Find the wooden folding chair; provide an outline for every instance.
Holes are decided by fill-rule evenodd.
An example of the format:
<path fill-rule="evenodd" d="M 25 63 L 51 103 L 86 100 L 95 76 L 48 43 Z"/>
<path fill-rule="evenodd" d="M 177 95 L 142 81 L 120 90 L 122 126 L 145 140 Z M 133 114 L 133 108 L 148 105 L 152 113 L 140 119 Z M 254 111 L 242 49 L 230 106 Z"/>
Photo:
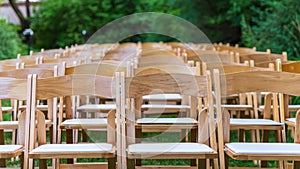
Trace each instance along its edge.
<path fill-rule="evenodd" d="M 284 143 L 229 143 L 230 135 L 230 117 L 227 111 L 218 111 L 218 132 L 219 152 L 221 164 L 228 168 L 228 157 L 238 160 L 291 160 L 300 161 L 300 150 L 298 144 Z M 220 90 L 224 93 L 222 95 L 243 92 L 266 92 L 281 93 L 291 95 L 300 95 L 300 91 L 296 82 L 300 80 L 300 75 L 284 72 L 263 71 L 257 72 L 258 71 L 242 72 L 220 75 L 216 69 L 214 72 L 214 78 L 215 90 Z M 271 109 L 271 105 L 266 104 L 264 109 Z M 218 94 L 216 96 L 217 100 L 220 100 L 222 96 Z M 262 137 L 268 137 L 268 133 L 264 132 Z M 294 167 L 299 168 L 297 161 Z M 262 163 L 262 167 L 266 167 L 266 163 Z M 270 98 L 267 98 L 266 103 L 270 102 Z M 224 147 L 226 151 L 224 155 Z"/>
<path fill-rule="evenodd" d="M 158 90 L 162 91 L 165 93 L 175 93 L 182 94 L 194 97 L 208 97 L 208 108 L 203 110 L 199 108 L 198 121 L 198 142 L 180 143 L 136 143 L 135 138 L 135 132 L 136 128 L 135 115 L 139 109 L 138 104 L 135 106 L 127 103 L 127 110 L 124 101 L 119 108 L 117 105 L 117 111 L 121 111 L 121 124 L 125 119 L 125 110 L 126 112 L 126 120 L 127 132 L 126 137 L 123 137 L 122 142 L 122 155 L 125 156 L 127 151 L 127 157 L 128 159 L 127 168 L 135 168 L 135 160 L 142 159 L 198 159 L 198 168 L 206 168 L 206 159 L 216 159 L 217 155 L 216 150 L 216 140 L 214 136 L 215 124 L 214 119 L 214 115 L 210 76 L 198 76 L 183 74 L 169 73 L 163 73 L 148 74 L 124 79 L 124 74 L 119 75 L 121 78 L 120 83 L 121 89 L 117 96 L 120 100 L 138 98 Z M 187 126 L 191 122 L 188 120 L 183 120 L 180 124 L 172 122 L 168 123 L 157 120 L 156 123 L 149 123 L 149 125 L 141 125 L 138 129 L 157 127 L 154 125 L 159 124 L 161 128 L 171 129 L 180 129 Z M 126 161 L 123 161 L 122 165 L 126 164 Z M 126 140 L 128 147 L 126 146 Z"/>
<path fill-rule="evenodd" d="M 5 158 L 11 158 L 21 156 L 21 168 L 28 169 L 28 157 L 29 133 L 29 124 L 28 122 L 30 118 L 31 94 L 31 85 L 32 77 L 30 74 L 27 79 L 3 78 L 2 76 L 0 79 L 1 86 L 0 87 L 0 99 L 14 99 L 22 101 L 28 101 L 26 109 L 20 114 L 19 118 L 19 122 L 17 121 L 10 122 L 4 121 L 0 121 L 0 139 L 1 143 L 0 148 L 0 167 L 6 167 Z M 16 129 L 18 128 L 20 144 L 18 145 L 4 145 L 4 131 L 6 129 L 12 129 L 12 128 Z"/>
<path fill-rule="evenodd" d="M 113 78 L 109 77 L 93 75 L 80 75 L 68 75 L 59 77 L 44 79 L 36 79 L 36 76 L 33 77 L 31 117 L 30 126 L 31 133 L 29 158 L 40 160 L 40 168 L 46 168 L 47 166 L 45 159 L 58 158 L 56 159 L 67 158 L 108 158 L 108 168 L 115 168 L 115 125 L 115 110 L 108 111 L 107 139 L 107 143 L 95 143 L 73 144 L 47 144 L 46 139 L 44 120 L 45 118 L 43 114 L 36 110 L 36 100 L 43 99 L 48 99 L 61 96 L 84 95 L 96 96 L 114 99 L 114 92 L 111 91 L 111 87 L 114 86 Z M 69 164 L 63 166 L 68 168 L 77 167 L 85 167 L 87 164 Z M 103 166 L 103 164 L 88 164 L 95 167 Z M 37 138 L 38 147 L 35 147 L 36 141 Z M 37 127 L 35 127 L 35 121 L 37 121 Z"/>

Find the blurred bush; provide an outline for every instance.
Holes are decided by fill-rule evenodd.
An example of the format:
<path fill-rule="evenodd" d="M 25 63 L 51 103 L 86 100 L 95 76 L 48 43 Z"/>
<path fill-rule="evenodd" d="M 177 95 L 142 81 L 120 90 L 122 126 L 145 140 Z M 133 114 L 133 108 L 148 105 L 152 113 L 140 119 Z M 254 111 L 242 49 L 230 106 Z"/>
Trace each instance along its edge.
<path fill-rule="evenodd" d="M 272 1 L 258 0 L 240 1 L 230 0 L 231 4 L 231 8 L 228 12 L 228 16 L 235 18 L 239 21 L 242 31 L 242 36 L 240 44 L 244 46 L 251 47 L 255 46 L 259 50 L 264 51 L 269 47 L 273 53 L 282 53 L 283 50 L 288 52 L 289 59 L 294 60 L 300 60 L 300 0 L 290 0 Z"/>
<path fill-rule="evenodd" d="M 13 58 L 16 58 L 17 54 L 23 52 L 26 47 L 23 45 L 21 40 L 17 32 L 17 26 L 11 25 L 13 24 L 8 24 L 5 19 L 0 19 L 0 58 L 1 60 Z"/>
<path fill-rule="evenodd" d="M 32 28 L 35 32 L 35 42 L 38 48 L 56 48 L 77 43 L 84 43 L 88 37 L 89 37 L 96 31 L 109 22 L 124 16 L 138 12 L 154 11 L 163 12 L 174 14 L 179 14 L 180 12 L 178 7 L 176 7 L 176 1 L 160 0 L 147 1 L 133 0 L 128 1 L 120 0 L 90 0 L 86 1 L 78 0 L 42 0 L 40 6 L 35 10 L 34 17 L 31 19 L 32 23 Z M 137 41 L 141 39 L 139 36 L 126 39 L 128 41 Z M 86 30 L 86 35 L 81 34 Z M 150 34 L 150 39 L 153 40 Z"/>
<path fill-rule="evenodd" d="M 185 19 L 191 22 L 200 28 L 208 37 L 213 42 L 221 42 L 234 44 L 238 43 L 241 46 L 251 47 L 255 46 L 258 50 L 263 51 L 270 47 L 272 53 L 281 53 L 283 50 L 288 52 L 289 59 L 300 59 L 300 0 L 273 0 L 269 1 L 265 0 L 249 0 L 245 1 L 227 0 L 175 0 L 171 1 L 167 0 L 153 0 L 149 1 L 131 0 L 91 0 L 87 1 L 77 0 L 71 0 L 67 1 L 63 0 L 42 0 L 41 4 L 32 19 L 32 27 L 35 32 L 35 37 L 37 48 L 55 48 L 62 47 L 76 43 L 84 43 L 93 33 L 106 24 L 121 17 L 138 12 L 163 12 L 176 15 Z M 176 40 L 165 36 L 149 34 L 145 34 L 127 38 L 123 41 L 173 41 Z M 87 33 L 85 36 L 81 34 L 84 29 Z"/>

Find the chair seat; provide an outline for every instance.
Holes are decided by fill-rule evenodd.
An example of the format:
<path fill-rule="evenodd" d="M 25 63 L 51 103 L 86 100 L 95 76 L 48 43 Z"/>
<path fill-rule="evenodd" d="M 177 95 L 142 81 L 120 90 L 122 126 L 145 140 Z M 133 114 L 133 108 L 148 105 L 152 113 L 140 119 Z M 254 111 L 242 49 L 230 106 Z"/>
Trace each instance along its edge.
<path fill-rule="evenodd" d="M 0 121 L 0 129 L 18 129 L 18 121 Z"/>
<path fill-rule="evenodd" d="M 88 105 L 83 105 L 78 107 L 77 110 L 77 111 L 82 112 L 99 112 L 103 111 L 105 112 L 109 111 L 113 109 L 116 109 L 116 105 L 114 104 L 86 104 Z"/>
<path fill-rule="evenodd" d="M 139 124 L 195 124 L 198 122 L 195 119 L 191 118 L 140 118 L 142 119 L 137 119 L 136 123 Z"/>
<path fill-rule="evenodd" d="M 286 121 L 293 122 L 291 123 L 296 123 L 296 118 L 286 118 Z"/>
<path fill-rule="evenodd" d="M 2 112 L 9 112 L 13 111 L 13 108 L 11 107 L 2 107 Z"/>
<path fill-rule="evenodd" d="M 288 143 L 229 143 L 224 146 L 227 148 L 225 149 L 230 151 L 236 155 L 243 155 L 247 154 L 256 155 L 261 155 L 265 154 L 268 155 L 279 155 L 277 156 L 286 155 L 300 155 L 300 144 Z"/>
<path fill-rule="evenodd" d="M 300 109 L 300 105 L 288 105 L 288 108 L 290 112 L 292 111 L 296 111 Z"/>
<path fill-rule="evenodd" d="M 273 125 L 281 126 L 284 124 L 282 123 L 267 119 L 243 119 L 231 118 L 230 121 L 230 125 L 258 125 L 263 126 L 270 125 L 275 126 Z"/>
<path fill-rule="evenodd" d="M 296 123 L 296 118 L 286 118 L 285 123 L 289 126 L 295 127 Z"/>
<path fill-rule="evenodd" d="M 300 105 L 288 105 L 288 109 L 290 113 L 291 112 L 296 111 L 300 109 Z M 263 111 L 264 109 L 264 105 L 260 105 L 258 109 L 259 111 Z M 273 106 L 271 106 L 271 109 L 273 109 Z"/>
<path fill-rule="evenodd" d="M 115 152 L 115 148 L 112 144 L 104 143 L 87 143 L 85 144 L 45 144 L 38 147 L 34 149 L 29 153 L 29 157 L 32 158 L 84 158 L 92 158 L 90 157 L 99 158 L 108 158 L 113 157 Z"/>
<path fill-rule="evenodd" d="M 0 145 L 0 158 L 8 158 L 15 157 L 21 155 L 23 150 L 23 146 L 21 145 Z"/>
<path fill-rule="evenodd" d="M 204 154 L 213 154 L 215 153 L 213 149 L 204 144 L 196 143 L 138 143 L 140 144 L 135 144 L 129 145 L 127 149 L 129 158 L 134 158 L 138 157 L 147 158 L 154 158 L 155 160 L 155 156 L 163 157 L 164 155 L 166 158 L 170 157 L 171 159 L 172 155 L 180 154 L 182 156 L 178 157 L 177 155 L 177 158 L 183 158 L 187 157 L 188 159 L 191 157 L 196 158 Z M 188 156 L 189 154 L 193 156 Z"/>
<path fill-rule="evenodd" d="M 48 105 L 37 105 L 37 109 L 43 111 L 47 111 L 48 109 Z M 25 110 L 26 109 L 26 105 L 22 105 L 20 106 L 19 107 L 20 110 Z"/>
<path fill-rule="evenodd" d="M 236 104 L 238 105 L 228 104 L 223 104 L 225 105 L 221 105 L 221 107 L 229 110 L 237 110 L 235 111 L 244 110 L 253 109 L 253 106 L 251 105 L 242 105 Z"/>
<path fill-rule="evenodd" d="M 179 110 L 186 109 L 190 109 L 190 106 L 186 105 L 171 105 L 155 104 L 144 104 L 140 107 L 145 110 L 146 109 L 165 109 L 165 111 L 169 109 L 172 110 L 174 109 Z"/>
<path fill-rule="evenodd" d="M 175 101 L 183 99 L 182 98 L 182 96 L 178 94 L 155 94 L 151 95 L 146 95 L 142 97 L 144 101 L 145 100 L 158 101 L 168 100 L 170 101 L 175 100 Z"/>
<path fill-rule="evenodd" d="M 5 129 L 3 130 L 10 129 L 18 129 L 18 121 L 0 121 L 0 129 Z M 51 120 L 45 120 L 46 125 L 47 127 L 51 125 L 52 125 L 52 124 Z"/>
<path fill-rule="evenodd" d="M 107 120 L 106 118 L 103 118 L 99 119 L 69 119 L 62 122 L 60 127 L 64 129 L 95 129 L 106 128 L 107 124 Z"/>

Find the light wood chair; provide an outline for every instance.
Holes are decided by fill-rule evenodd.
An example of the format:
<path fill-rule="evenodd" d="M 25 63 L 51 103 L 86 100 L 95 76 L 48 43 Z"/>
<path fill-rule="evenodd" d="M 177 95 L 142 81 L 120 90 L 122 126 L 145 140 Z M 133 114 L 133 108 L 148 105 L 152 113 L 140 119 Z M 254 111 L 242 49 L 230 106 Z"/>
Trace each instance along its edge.
<path fill-rule="evenodd" d="M 116 165 L 115 160 L 115 152 L 116 148 L 115 139 L 115 110 L 108 111 L 107 130 L 107 143 L 95 143 L 73 144 L 47 144 L 46 139 L 44 120 L 45 118 L 43 114 L 36 110 L 36 100 L 43 99 L 48 99 L 61 96 L 84 95 L 90 95 L 114 99 L 114 92 L 111 91 L 111 87 L 114 86 L 113 78 L 109 77 L 93 75 L 68 75 L 59 77 L 44 79 L 36 79 L 36 76 L 33 77 L 32 96 L 32 103 L 30 127 L 31 133 L 29 158 L 40 160 L 40 168 L 48 168 L 45 159 L 58 158 L 56 159 L 67 158 L 108 158 L 108 168 L 115 168 Z M 88 164 L 67 164 L 62 166 L 69 168 L 86 166 Z M 99 167 L 103 166 L 103 164 L 90 164 L 88 165 Z M 35 121 L 37 121 L 37 127 L 35 127 Z M 38 143 L 38 147 L 34 146 Z M 99 88 L 100 84 L 102 88 Z"/>
<path fill-rule="evenodd" d="M 4 136 L 4 130 L 13 128 L 16 129 L 18 128 L 18 136 L 20 141 L 18 145 L 0 145 L 0 167 L 5 167 L 6 165 L 5 158 L 11 158 L 20 156 L 21 168 L 28 169 L 28 162 L 29 128 L 29 124 L 28 122 L 30 118 L 31 94 L 31 86 L 32 76 L 29 74 L 27 79 L 3 78 L 2 76 L 0 79 L 1 83 L 0 96 L 1 99 L 14 99 L 22 101 L 28 101 L 26 109 L 20 114 L 19 118 L 19 122 L 17 121 L 10 122 L 4 121 L 0 121 L 0 139 L 3 144 L 5 139 Z"/>
<path fill-rule="evenodd" d="M 168 121 L 166 120 L 154 120 L 148 125 L 142 125 L 139 127 L 136 126 L 135 115 L 139 110 L 139 106 L 131 106 L 127 103 L 127 109 L 124 101 L 121 107 L 117 107 L 117 111 L 121 111 L 121 124 L 124 120 L 126 110 L 126 120 L 127 132 L 126 137 L 123 137 L 122 142 L 122 152 L 123 156 L 126 156 L 126 149 L 128 161 L 127 166 L 129 168 L 135 168 L 135 160 L 142 159 L 198 159 L 198 168 L 206 168 L 206 159 L 216 159 L 217 154 L 216 151 L 216 140 L 214 136 L 215 124 L 214 119 L 214 115 L 210 76 L 198 76 L 183 74 L 169 73 L 148 74 L 124 79 L 124 74 L 121 73 L 120 78 L 121 76 L 120 85 L 121 87 L 119 95 L 117 92 L 117 99 L 123 100 L 125 99 L 140 98 L 144 95 L 151 93 L 158 89 L 166 93 L 175 93 L 187 95 L 194 97 L 208 97 L 208 108 L 203 110 L 199 108 L 198 120 L 197 124 L 199 129 L 197 142 L 181 143 L 136 143 L 135 134 L 136 127 L 141 129 L 155 127 L 159 124 L 160 128 L 173 129 L 179 129 L 187 126 L 191 122 L 188 120 L 183 120 L 180 124 L 173 120 Z M 123 161 L 122 166 L 126 164 L 126 161 Z M 128 146 L 126 146 L 126 140 Z"/>
<path fill-rule="evenodd" d="M 236 160 L 291 160 L 300 161 L 300 152 L 298 144 L 286 143 L 230 143 L 230 117 L 227 111 L 218 111 L 218 130 L 219 152 L 221 164 L 228 168 L 228 156 Z M 290 95 L 300 95 L 300 92 L 296 82 L 300 80 L 300 75 L 284 72 L 263 71 L 257 72 L 256 71 L 232 73 L 233 74 L 220 75 L 216 69 L 214 72 L 214 78 L 215 90 L 224 92 L 223 93 L 230 94 L 242 92 L 266 92 L 282 93 Z M 295 162 L 294 167 L 299 169 L 299 162 Z M 265 105 L 265 109 L 271 109 L 271 105 Z M 216 96 L 219 101 L 222 96 L 218 94 Z M 268 137 L 266 133 L 264 133 L 264 137 Z M 262 164 L 262 167 L 266 167 L 266 164 Z M 244 83 L 250 81 L 253 83 Z M 270 102 L 267 99 L 266 103 Z M 225 150 L 225 156 L 224 153 L 224 148 Z"/>

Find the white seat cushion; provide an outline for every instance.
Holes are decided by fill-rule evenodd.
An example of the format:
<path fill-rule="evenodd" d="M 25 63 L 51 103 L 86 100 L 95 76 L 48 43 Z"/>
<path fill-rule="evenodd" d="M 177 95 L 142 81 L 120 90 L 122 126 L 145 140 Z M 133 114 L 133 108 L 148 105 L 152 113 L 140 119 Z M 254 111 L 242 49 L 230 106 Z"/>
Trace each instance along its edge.
<path fill-rule="evenodd" d="M 18 121 L 0 121 L 0 129 L 17 129 L 18 127 Z M 52 121 L 50 120 L 45 120 L 45 124 L 47 125 L 51 125 L 52 123 Z"/>
<path fill-rule="evenodd" d="M 17 151 L 22 149 L 24 147 L 21 145 L 0 145 L 0 154 L 6 154 L 13 153 Z"/>
<path fill-rule="evenodd" d="M 298 111 L 296 110 L 300 109 L 300 105 L 288 105 L 289 112 L 290 111 Z"/>
<path fill-rule="evenodd" d="M 13 111 L 12 107 L 2 107 L 2 112 L 4 112 Z"/>
<path fill-rule="evenodd" d="M 177 94 L 154 94 L 152 95 L 146 95 L 142 97 L 145 100 L 153 100 L 157 101 L 168 100 L 180 100 L 182 99 L 181 95 Z"/>
<path fill-rule="evenodd" d="M 300 109 L 300 105 L 288 105 L 289 112 L 290 111 L 298 111 L 296 110 Z M 260 105 L 259 108 L 259 110 L 263 110 L 264 109 L 264 105 Z M 271 106 L 271 110 L 273 107 L 274 106 Z M 279 106 L 279 108 L 280 108 L 280 107 Z"/>
<path fill-rule="evenodd" d="M 66 128 L 70 128 L 74 127 L 81 128 L 103 128 L 107 126 L 107 120 L 106 118 L 102 118 L 100 119 L 70 119 L 66 120 L 63 122 L 62 122 L 61 126 L 64 126 Z"/>
<path fill-rule="evenodd" d="M 76 153 L 101 152 L 112 152 L 114 149 L 112 145 L 113 144 L 103 143 L 88 143 L 86 144 L 45 144 L 40 146 L 36 148 L 29 153 L 34 154 L 40 154 L 55 153 L 59 154 L 60 153 Z"/>
<path fill-rule="evenodd" d="M 229 143 L 225 145 L 231 151 L 236 154 L 253 154 L 251 155 L 260 154 L 270 154 L 278 155 L 276 154 L 282 155 L 286 154 L 291 155 L 300 155 L 300 144 L 288 143 Z"/>
<path fill-rule="evenodd" d="M 294 123 L 296 123 L 296 118 L 286 118 L 286 121 Z"/>
<path fill-rule="evenodd" d="M 284 124 L 282 123 L 280 123 L 272 120 L 266 119 L 241 119 L 231 118 L 230 121 L 230 125 L 257 125 L 268 126 L 272 125 L 273 127 L 273 125 L 280 126 Z"/>
<path fill-rule="evenodd" d="M 116 105 L 114 104 L 86 104 L 88 105 L 83 105 L 78 107 L 77 110 L 78 111 L 93 112 L 110 111 L 108 110 L 116 109 Z"/>
<path fill-rule="evenodd" d="M 137 122 L 139 124 L 195 124 L 198 122 L 195 119 L 191 118 L 140 118 L 142 119 L 137 119 L 136 123 Z"/>
<path fill-rule="evenodd" d="M 18 127 L 18 121 L 0 121 L 0 129 L 17 129 Z"/>
<path fill-rule="evenodd" d="M 138 154 L 157 153 L 169 153 L 173 154 L 180 153 L 212 153 L 215 151 L 206 145 L 198 143 L 141 143 L 139 144 L 133 144 L 128 146 L 128 153 Z"/>
<path fill-rule="evenodd" d="M 220 106 L 223 108 L 230 109 L 238 109 L 236 110 L 245 109 L 250 109 L 254 107 L 251 105 L 238 105 L 240 104 L 234 105 L 229 104 L 225 104 Z"/>
<path fill-rule="evenodd" d="M 143 109 L 190 109 L 190 106 L 186 105 L 171 105 L 155 104 L 144 104 L 140 107 Z"/>

